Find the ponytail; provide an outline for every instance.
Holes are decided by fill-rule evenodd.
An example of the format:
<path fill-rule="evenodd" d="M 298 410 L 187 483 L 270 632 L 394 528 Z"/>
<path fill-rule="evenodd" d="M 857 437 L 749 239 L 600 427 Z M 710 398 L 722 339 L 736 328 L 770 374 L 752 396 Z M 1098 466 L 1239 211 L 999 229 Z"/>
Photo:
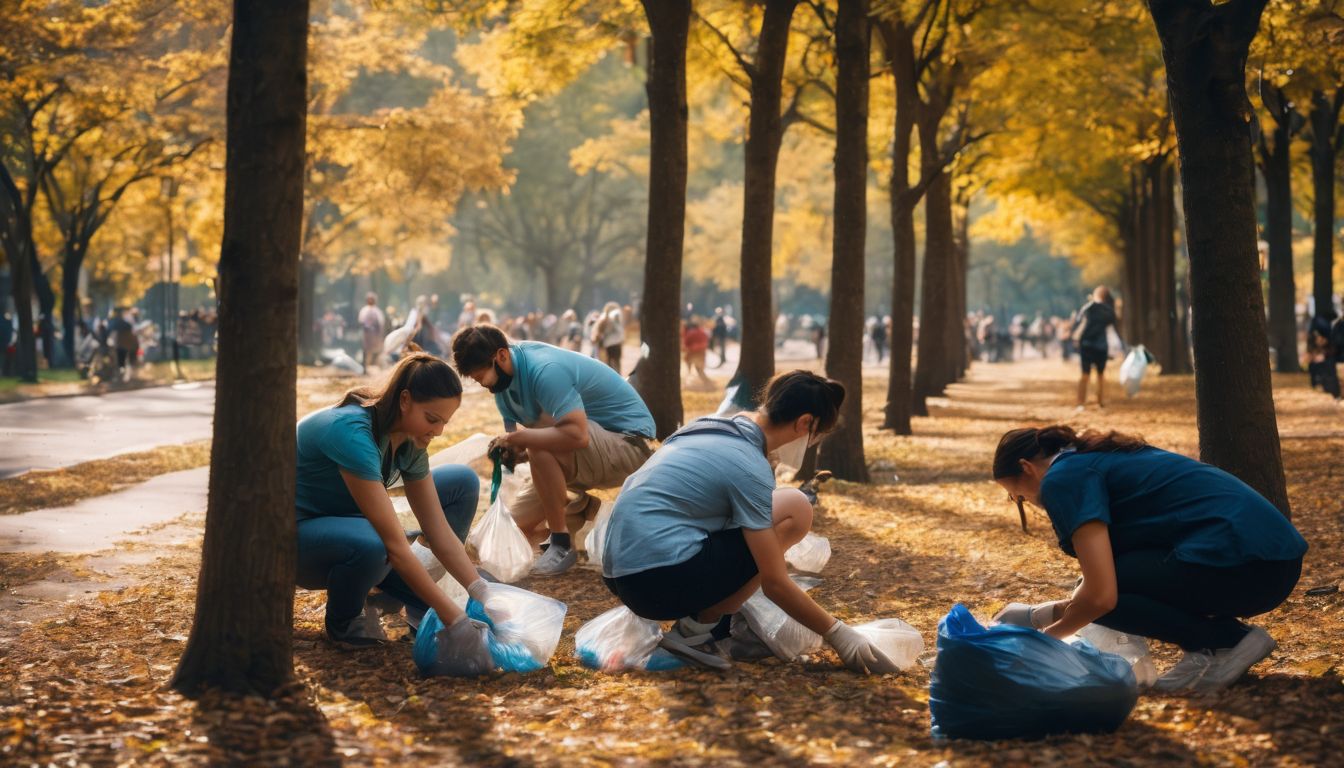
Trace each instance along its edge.
<path fill-rule="evenodd" d="M 1022 473 L 1020 461 L 1053 456 L 1070 447 L 1080 453 L 1099 452 L 1135 452 L 1148 446 L 1143 438 L 1114 431 L 1104 432 L 1089 430 L 1079 434 L 1067 425 L 1051 425 L 1040 428 L 1023 428 L 1011 430 L 1003 435 L 995 453 L 992 470 L 994 479 L 1016 476 Z"/>

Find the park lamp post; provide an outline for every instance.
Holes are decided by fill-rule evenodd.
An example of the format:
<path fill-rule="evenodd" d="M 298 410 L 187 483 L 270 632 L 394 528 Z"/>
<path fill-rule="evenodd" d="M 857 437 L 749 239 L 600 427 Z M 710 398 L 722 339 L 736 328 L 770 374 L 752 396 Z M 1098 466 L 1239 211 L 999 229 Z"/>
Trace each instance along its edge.
<path fill-rule="evenodd" d="M 161 359 L 166 359 L 170 336 L 169 332 L 170 322 L 172 327 L 171 337 L 173 369 L 175 378 L 179 380 L 183 378 L 180 366 L 177 319 L 177 283 L 175 278 L 173 201 L 178 191 L 179 180 L 172 176 L 162 176 L 161 180 L 161 195 L 165 201 L 167 228 L 167 246 L 166 273 L 162 284 L 161 303 L 163 310 L 163 320 L 160 343 Z"/>

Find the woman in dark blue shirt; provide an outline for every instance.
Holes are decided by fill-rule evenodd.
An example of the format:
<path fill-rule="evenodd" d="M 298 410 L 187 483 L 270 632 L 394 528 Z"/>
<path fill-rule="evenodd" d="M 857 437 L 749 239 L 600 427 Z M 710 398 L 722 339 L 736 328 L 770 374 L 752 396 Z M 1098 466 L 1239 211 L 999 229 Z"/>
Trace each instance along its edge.
<path fill-rule="evenodd" d="M 1233 475 L 1189 458 L 1148 446 L 1141 439 L 1113 432 L 1076 434 L 1069 426 L 1014 429 L 1003 436 L 994 457 L 993 476 L 1020 507 L 1023 501 L 1046 510 L 1063 551 L 1078 560 L 1084 577 L 1071 599 L 1001 613 L 1001 620 L 1033 626 L 1061 639 L 1094 622 L 1119 631 L 1178 644 L 1185 656 L 1155 683 L 1158 690 L 1216 690 L 1233 683 L 1277 646 L 1266 631 L 1237 620 L 1271 611 L 1285 600 L 1298 581 L 1307 544 L 1290 522 L 1269 502 Z"/>

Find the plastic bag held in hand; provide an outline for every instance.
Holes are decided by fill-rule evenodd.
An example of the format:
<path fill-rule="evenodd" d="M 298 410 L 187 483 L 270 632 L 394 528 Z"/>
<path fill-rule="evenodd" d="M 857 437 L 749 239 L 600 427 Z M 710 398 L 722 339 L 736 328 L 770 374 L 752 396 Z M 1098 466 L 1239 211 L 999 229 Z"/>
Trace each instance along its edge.
<path fill-rule="evenodd" d="M 502 477 L 500 464 L 496 461 L 494 465 L 491 489 L 491 505 L 488 511 L 470 532 L 465 543 L 475 549 L 481 566 L 503 582 L 513 582 L 525 576 L 529 571 L 534 557 L 531 545 L 512 517 L 499 494 L 499 489 Z"/>
<path fill-rule="evenodd" d="M 830 644 L 846 667 L 852 671 L 865 674 L 881 674 L 899 671 L 897 665 L 866 636 L 838 619 L 827 632 L 825 636 L 826 642 Z"/>
<path fill-rule="evenodd" d="M 436 612 L 431 608 L 419 624 L 412 656 L 421 675 L 426 677 L 437 676 L 471 677 L 487 674 L 493 670 L 494 666 L 489 647 L 489 631 L 486 625 L 466 618 L 448 627 L 444 627 Z"/>
<path fill-rule="evenodd" d="M 1122 363 L 1120 370 L 1120 381 L 1128 397 L 1133 397 L 1137 395 L 1140 389 L 1141 383 L 1147 367 L 1149 354 L 1142 344 L 1132 347 Z"/>
<path fill-rule="evenodd" d="M 516 587 L 505 584 L 488 584 L 481 600 L 471 599 L 467 605 L 467 616 L 485 622 L 490 628 L 490 652 L 496 665 L 505 671 L 520 672 L 534 671 L 545 666 L 554 654 L 559 641 L 567 608 L 563 602 Z"/>
<path fill-rule="evenodd" d="M 808 531 L 804 538 L 785 552 L 786 562 L 797 570 L 809 573 L 820 573 L 831 557 L 831 546 L 827 538 Z"/>
<path fill-rule="evenodd" d="M 658 671 L 681 668 L 685 662 L 657 646 L 663 634 L 658 622 L 641 618 L 624 606 L 618 606 L 585 623 L 575 635 L 576 655 L 584 666 L 609 672 L 631 669 Z"/>
<path fill-rule="evenodd" d="M 1116 655 L 1103 653 L 1083 642 L 1073 646 L 1030 628 L 1002 624 L 986 628 L 980 625 L 963 605 L 958 604 L 939 622 L 937 659 L 931 676 L 929 703 L 934 737 L 985 739 L 1038 738 L 1057 733 L 1110 732 L 1121 726 L 1137 701 L 1137 686 L 1128 662 Z"/>
<path fill-rule="evenodd" d="M 924 649 L 923 639 L 918 630 L 900 619 L 890 618 L 871 621 L 852 628 L 865 637 L 878 649 L 901 671 L 913 666 Z"/>
<path fill-rule="evenodd" d="M 779 658 L 786 661 L 791 661 L 801 656 L 819 650 L 823 642 L 821 636 L 799 623 L 771 601 L 759 589 L 739 608 L 739 615 L 743 617 L 754 634 Z M 819 584 L 821 580 L 807 577 L 791 576 L 792 580 L 806 591 Z"/>

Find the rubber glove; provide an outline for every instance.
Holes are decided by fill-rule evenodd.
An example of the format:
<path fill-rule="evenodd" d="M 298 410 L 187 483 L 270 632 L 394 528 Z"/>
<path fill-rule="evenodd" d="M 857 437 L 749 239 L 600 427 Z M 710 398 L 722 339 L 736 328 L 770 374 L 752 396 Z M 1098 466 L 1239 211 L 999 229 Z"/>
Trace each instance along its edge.
<path fill-rule="evenodd" d="M 512 618 L 510 612 L 502 605 L 500 600 L 492 600 L 488 582 L 479 578 L 467 587 L 468 595 L 479 603 L 498 631 L 501 626 L 507 624 Z"/>
<path fill-rule="evenodd" d="M 488 644 L 489 629 L 485 624 L 469 619 L 464 615 L 452 624 L 440 630 L 437 637 L 437 658 L 430 674 L 463 677 L 479 676 L 490 673 L 494 667 Z"/>
<path fill-rule="evenodd" d="M 824 639 L 835 650 L 846 667 L 852 671 L 868 674 L 880 674 L 898 671 L 898 667 L 882 651 L 876 647 L 863 635 L 838 619 L 825 634 Z"/>

